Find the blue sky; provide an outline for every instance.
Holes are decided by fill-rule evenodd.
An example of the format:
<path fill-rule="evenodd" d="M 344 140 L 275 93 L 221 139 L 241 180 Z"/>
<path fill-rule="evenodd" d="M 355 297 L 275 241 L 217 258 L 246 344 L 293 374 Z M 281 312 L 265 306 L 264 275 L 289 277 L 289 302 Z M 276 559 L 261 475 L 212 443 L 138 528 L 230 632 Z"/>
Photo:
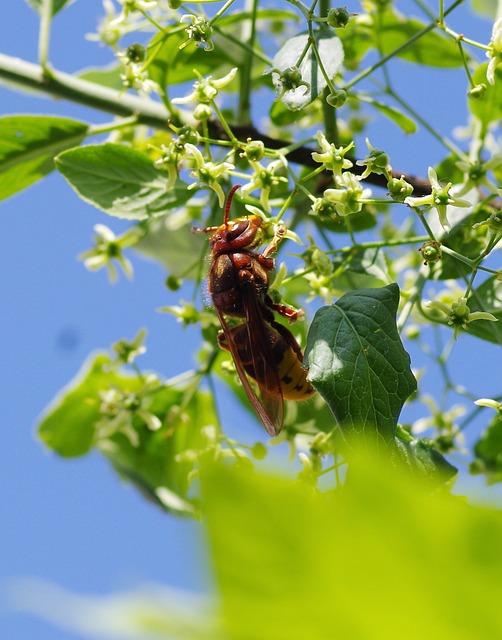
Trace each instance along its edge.
<path fill-rule="evenodd" d="M 210 579 L 196 523 L 167 517 L 128 486 L 123 484 L 99 455 L 64 461 L 46 452 L 33 435 L 37 416 L 54 396 L 76 373 L 89 353 L 96 348 L 105 348 L 120 338 L 132 338 L 141 326 L 149 327 L 148 350 L 141 363 L 170 377 L 192 367 L 192 349 L 198 342 L 198 332 L 192 328 L 182 333 L 172 317 L 154 311 L 160 306 L 176 302 L 163 286 L 164 272 L 153 263 L 135 258 L 135 277 L 132 285 L 124 278 L 111 287 L 104 273 L 89 274 L 75 257 L 91 245 L 92 226 L 100 221 L 118 231 L 124 226 L 79 200 L 56 172 L 28 190 L 0 204 L 1 244 L 0 260 L 3 346 L 0 362 L 0 392 L 3 422 L 0 432 L 2 498 L 0 502 L 0 578 L 39 576 L 80 593 L 106 593 L 152 581 L 193 589 L 207 589 Z M 70 73 L 88 65 L 101 65 L 109 62 L 109 53 L 81 37 L 95 29 L 96 16 L 101 13 L 101 1 L 87 0 L 74 3 L 55 19 L 50 59 L 55 67 Z M 3 13 L 0 29 L 1 52 L 36 62 L 38 18 L 23 0 L 14 0 Z M 376 129 L 372 143 L 389 149 L 394 166 L 424 175 L 438 150 L 387 126 L 382 130 Z M 43 113 L 73 117 L 95 123 L 108 121 L 110 116 L 65 103 L 13 93 L 0 86 L 0 114 Z M 415 83 L 418 107 L 437 100 L 440 124 L 447 132 L 449 123 L 462 120 L 451 109 L 466 111 L 459 87 L 441 84 L 449 81 L 443 71 L 434 87 L 419 74 L 403 78 L 403 83 Z M 62 640 L 70 635 L 28 615 L 12 613 L 0 605 L 0 629 L 2 637 L 14 640 Z M 480 342 L 471 339 L 472 349 L 469 360 L 473 373 L 465 381 L 472 383 L 489 352 Z M 248 414 L 241 419 L 255 439 L 263 437 L 256 422 Z M 486 20 L 479 24 L 479 37 L 488 41 L 491 24 Z"/>

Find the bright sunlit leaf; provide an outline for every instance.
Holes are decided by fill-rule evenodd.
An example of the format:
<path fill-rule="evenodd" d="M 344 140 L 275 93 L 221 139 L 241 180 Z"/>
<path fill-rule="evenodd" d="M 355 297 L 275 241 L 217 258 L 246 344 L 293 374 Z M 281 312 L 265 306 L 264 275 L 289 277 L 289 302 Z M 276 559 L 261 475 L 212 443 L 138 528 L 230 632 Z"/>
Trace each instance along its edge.
<path fill-rule="evenodd" d="M 379 289 L 363 289 L 347 293 L 334 304 L 318 310 L 310 328 L 305 355 L 305 360 L 309 368 L 309 379 L 326 400 L 340 425 L 347 430 L 374 429 L 387 441 L 392 440 L 399 415 L 405 401 L 416 388 L 416 381 L 410 369 L 410 358 L 404 349 L 396 327 L 396 313 L 399 300 L 399 287 L 393 284 Z"/>
<path fill-rule="evenodd" d="M 92 145 L 64 152 L 56 158 L 56 167 L 82 199 L 99 208 L 110 215 L 122 218 L 141 220 L 182 206 L 192 195 L 183 182 L 177 181 L 173 188 L 167 189 L 168 181 L 167 173 L 156 168 L 151 158 L 140 152 L 125 146 L 111 143 Z"/>

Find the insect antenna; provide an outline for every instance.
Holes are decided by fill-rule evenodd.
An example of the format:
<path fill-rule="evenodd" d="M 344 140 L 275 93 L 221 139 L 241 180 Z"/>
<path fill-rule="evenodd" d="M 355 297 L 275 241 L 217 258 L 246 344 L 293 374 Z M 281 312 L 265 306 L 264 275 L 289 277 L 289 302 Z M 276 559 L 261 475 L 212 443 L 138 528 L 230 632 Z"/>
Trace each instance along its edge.
<path fill-rule="evenodd" d="M 228 222 L 228 218 L 233 198 L 234 193 L 239 189 L 241 188 L 241 185 L 235 185 L 230 191 L 227 197 L 227 198 L 224 211 L 224 225 L 226 226 Z"/>

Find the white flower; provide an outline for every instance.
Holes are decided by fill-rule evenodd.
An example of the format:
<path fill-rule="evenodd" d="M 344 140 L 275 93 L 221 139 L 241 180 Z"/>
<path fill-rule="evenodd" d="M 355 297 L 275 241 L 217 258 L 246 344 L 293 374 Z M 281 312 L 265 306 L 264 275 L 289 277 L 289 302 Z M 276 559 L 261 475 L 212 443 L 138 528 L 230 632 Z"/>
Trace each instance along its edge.
<path fill-rule="evenodd" d="M 495 82 L 495 70 L 502 62 L 502 16 L 493 24 L 492 35 L 489 45 L 489 49 L 486 54 L 490 61 L 487 70 L 487 79 L 489 83 L 493 85 Z"/>

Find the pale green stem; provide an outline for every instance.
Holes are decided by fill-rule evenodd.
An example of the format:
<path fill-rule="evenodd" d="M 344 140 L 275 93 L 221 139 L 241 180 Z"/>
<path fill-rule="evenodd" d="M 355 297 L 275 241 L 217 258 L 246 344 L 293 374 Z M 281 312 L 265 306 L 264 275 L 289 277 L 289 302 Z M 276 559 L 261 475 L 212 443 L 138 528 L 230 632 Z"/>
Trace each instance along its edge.
<path fill-rule="evenodd" d="M 52 20 L 53 0 L 45 0 L 42 3 L 41 10 L 39 36 L 38 51 L 39 62 L 46 74 L 51 72 L 48 69 L 48 60 L 51 24 Z"/>
<path fill-rule="evenodd" d="M 111 89 L 56 70 L 51 70 L 50 75 L 46 75 L 42 67 L 4 54 L 0 54 L 0 78 L 25 89 L 29 89 L 51 95 L 57 98 L 62 98 L 119 116 L 129 117 L 135 114 L 139 123 L 152 126 L 169 131 L 168 120 L 170 115 L 165 106 L 148 98 L 142 98 L 128 94 L 121 94 L 115 89 Z"/>
<path fill-rule="evenodd" d="M 211 26 L 213 26 L 215 22 L 219 19 L 220 16 L 224 14 L 229 7 L 233 4 L 235 0 L 227 0 L 227 1 L 218 11 L 210 21 Z"/>

